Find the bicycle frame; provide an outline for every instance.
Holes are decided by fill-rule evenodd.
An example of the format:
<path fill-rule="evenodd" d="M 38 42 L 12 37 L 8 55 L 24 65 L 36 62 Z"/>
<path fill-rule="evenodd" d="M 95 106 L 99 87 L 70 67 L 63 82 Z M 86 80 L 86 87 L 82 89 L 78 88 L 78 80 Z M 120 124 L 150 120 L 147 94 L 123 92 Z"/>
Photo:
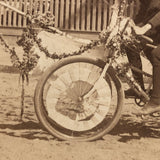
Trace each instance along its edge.
<path fill-rule="evenodd" d="M 108 65 L 111 65 L 117 73 L 117 74 L 122 76 L 126 81 L 129 86 L 137 93 L 138 97 L 142 102 L 146 103 L 150 100 L 149 91 L 151 90 L 152 84 L 152 80 L 150 83 L 149 81 L 149 85 L 148 88 L 144 91 L 141 87 L 135 80 L 133 76 L 129 73 L 130 70 L 134 70 L 134 71 L 142 74 L 150 78 L 152 78 L 152 75 L 147 73 L 148 72 L 144 72 L 144 71 L 133 66 L 129 65 L 129 63 L 128 63 L 124 65 L 121 61 L 117 59 L 114 56 L 109 59 L 113 59 L 108 61 L 111 63 Z M 156 48 L 157 46 L 150 44 L 146 44 L 147 47 Z M 127 65 L 128 69 L 124 66 Z"/>

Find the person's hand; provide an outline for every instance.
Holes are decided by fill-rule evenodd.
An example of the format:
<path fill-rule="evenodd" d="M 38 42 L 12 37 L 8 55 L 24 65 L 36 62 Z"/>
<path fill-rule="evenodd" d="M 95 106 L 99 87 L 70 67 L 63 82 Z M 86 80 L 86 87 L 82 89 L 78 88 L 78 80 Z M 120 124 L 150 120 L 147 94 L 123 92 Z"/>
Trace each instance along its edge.
<path fill-rule="evenodd" d="M 145 25 L 142 27 L 141 27 L 134 25 L 133 28 L 136 34 L 139 35 L 143 35 L 149 30 L 152 28 L 151 24 L 147 24 Z"/>

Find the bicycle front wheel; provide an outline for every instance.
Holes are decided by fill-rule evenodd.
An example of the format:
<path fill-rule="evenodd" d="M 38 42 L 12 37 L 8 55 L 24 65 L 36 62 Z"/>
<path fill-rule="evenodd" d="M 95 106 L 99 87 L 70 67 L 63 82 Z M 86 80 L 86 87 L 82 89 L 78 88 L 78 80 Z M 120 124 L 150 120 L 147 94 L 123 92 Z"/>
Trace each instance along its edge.
<path fill-rule="evenodd" d="M 101 137 L 105 134 L 109 132 L 117 123 L 120 117 L 122 107 L 123 103 L 123 93 L 118 77 L 114 76 L 112 71 L 109 72 L 103 80 L 99 81 L 98 87 L 95 88 L 93 93 L 87 98 L 83 98 L 94 86 L 101 74 L 105 63 L 85 57 L 75 56 L 77 57 L 70 57 L 62 60 L 58 62 L 52 66 L 44 73 L 42 77 L 39 81 L 36 87 L 35 94 L 35 108 L 38 119 L 47 130 L 51 134 L 63 140 L 89 141 L 97 139 Z"/>

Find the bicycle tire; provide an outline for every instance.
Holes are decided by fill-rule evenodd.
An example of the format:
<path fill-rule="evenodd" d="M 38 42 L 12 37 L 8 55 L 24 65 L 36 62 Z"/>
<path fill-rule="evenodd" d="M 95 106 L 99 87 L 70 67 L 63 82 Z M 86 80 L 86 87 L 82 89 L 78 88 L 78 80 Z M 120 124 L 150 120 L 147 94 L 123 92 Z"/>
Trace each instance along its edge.
<path fill-rule="evenodd" d="M 59 124 L 58 119 L 56 122 L 54 119 L 54 114 L 53 116 L 49 116 L 47 106 L 45 101 L 44 103 L 44 94 L 46 99 L 46 95 L 55 88 L 49 89 L 50 87 L 47 86 L 48 82 L 47 83 L 48 79 L 52 76 L 53 78 L 51 79 L 54 79 L 53 74 L 54 74 L 65 67 L 72 65 L 76 66 L 80 64 L 90 65 L 99 69 L 102 70 L 105 64 L 103 61 L 86 57 L 78 56 L 74 56 L 76 57 L 71 57 L 63 59 L 56 63 L 46 70 L 38 82 L 35 91 L 34 97 L 35 111 L 38 118 L 43 127 L 52 135 L 62 140 L 77 141 L 90 141 L 98 139 L 103 136 L 109 132 L 115 127 L 119 120 L 120 119 L 124 96 L 123 89 L 121 83 L 121 82 L 114 71 L 112 67 L 109 68 L 106 75 L 106 81 L 108 82 L 104 82 L 110 91 L 106 91 L 112 93 L 111 82 L 113 83 L 112 86 L 114 85 L 116 91 L 117 97 L 117 101 L 115 107 L 115 111 L 110 121 L 110 118 L 109 121 L 105 119 L 107 116 L 101 121 L 96 120 L 100 123 L 90 128 L 84 127 L 85 129 L 79 129 L 77 126 L 73 129 L 71 125 L 70 127 L 72 128 L 68 128 L 67 123 L 63 124 Z M 88 85 L 88 82 L 86 82 L 76 81 L 77 85 L 83 84 L 80 86 Z M 47 89 L 46 94 L 44 90 L 46 86 Z M 88 124 L 90 125 L 91 121 L 88 120 Z M 60 71 L 59 76 L 63 75 Z M 61 123 L 65 123 L 62 121 L 61 119 Z M 75 67 L 71 67 L 70 69 L 74 68 Z M 48 94 L 51 95 L 52 97 L 52 94 Z M 81 128 L 83 128 L 83 127 L 82 125 Z M 85 66 L 84 69 L 85 71 Z M 50 81 L 49 84 L 50 86 Z M 47 100 L 50 101 L 52 100 Z M 105 111 L 106 113 L 106 108 Z M 72 120 L 68 121 L 69 122 Z"/>

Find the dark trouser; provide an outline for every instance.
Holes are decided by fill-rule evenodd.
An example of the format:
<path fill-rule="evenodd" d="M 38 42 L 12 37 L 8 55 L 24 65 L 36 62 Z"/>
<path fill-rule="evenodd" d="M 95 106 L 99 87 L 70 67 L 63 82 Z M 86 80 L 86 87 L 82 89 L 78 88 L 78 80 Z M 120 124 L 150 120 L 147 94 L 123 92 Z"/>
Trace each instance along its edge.
<path fill-rule="evenodd" d="M 160 44 L 156 49 L 150 50 L 152 49 L 146 49 L 145 53 L 147 57 L 150 61 L 153 66 L 153 89 L 151 97 L 151 101 L 152 101 L 157 104 L 160 104 Z M 127 52 L 127 56 L 130 63 L 135 67 L 142 69 L 142 64 L 141 59 L 139 55 L 129 50 Z M 135 79 L 141 86 L 144 90 L 143 75 L 137 72 L 133 71 L 133 76 Z"/>

